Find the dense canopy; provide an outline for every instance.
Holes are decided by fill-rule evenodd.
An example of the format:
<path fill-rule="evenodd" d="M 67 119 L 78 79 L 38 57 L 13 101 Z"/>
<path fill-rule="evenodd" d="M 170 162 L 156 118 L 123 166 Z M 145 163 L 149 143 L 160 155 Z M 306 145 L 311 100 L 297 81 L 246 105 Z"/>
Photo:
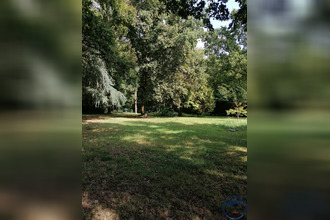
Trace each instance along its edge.
<path fill-rule="evenodd" d="M 83 112 L 92 112 L 109 113 L 114 110 L 138 112 L 143 115 L 149 112 L 159 112 L 165 115 L 176 113 L 180 116 L 183 112 L 198 114 L 224 114 L 226 110 L 242 103 L 246 106 L 247 79 L 246 14 L 246 0 L 235 0 L 239 3 L 240 9 L 229 12 L 225 0 L 198 1 L 152 0 L 83 0 L 83 65 Z M 231 20 L 230 26 L 214 29 L 210 22 L 210 18 L 221 20 Z M 204 46 L 197 47 L 199 40 Z"/>

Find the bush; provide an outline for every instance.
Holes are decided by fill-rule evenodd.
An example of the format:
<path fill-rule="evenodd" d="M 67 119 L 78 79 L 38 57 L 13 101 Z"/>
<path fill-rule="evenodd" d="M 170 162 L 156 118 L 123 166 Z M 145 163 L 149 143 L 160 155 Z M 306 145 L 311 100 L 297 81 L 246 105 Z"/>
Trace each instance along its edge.
<path fill-rule="evenodd" d="M 178 116 L 178 113 L 169 108 L 163 108 L 160 112 L 160 114 L 161 116 L 170 117 Z"/>
<path fill-rule="evenodd" d="M 210 113 L 204 112 L 200 114 L 201 117 L 208 116 L 210 116 Z"/>
<path fill-rule="evenodd" d="M 163 108 L 163 109 L 157 112 L 153 112 L 148 114 L 149 116 L 160 117 L 173 117 L 178 116 L 178 113 L 169 108 Z"/>

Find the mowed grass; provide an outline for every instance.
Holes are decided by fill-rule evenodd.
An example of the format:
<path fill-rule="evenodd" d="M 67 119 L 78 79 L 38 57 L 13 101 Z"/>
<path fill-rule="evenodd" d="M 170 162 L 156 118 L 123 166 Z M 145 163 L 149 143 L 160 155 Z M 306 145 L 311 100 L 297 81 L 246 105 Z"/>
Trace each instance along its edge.
<path fill-rule="evenodd" d="M 242 196 L 247 202 L 247 145 L 246 136 L 247 120 L 221 117 L 147 118 L 127 118 L 100 116 L 83 116 L 83 144 L 82 155 L 83 161 L 82 184 L 83 196 L 82 194 L 83 219 L 227 219 L 222 210 L 222 204 L 228 196 L 235 195 Z M 235 132 L 228 130 L 235 127 Z"/>

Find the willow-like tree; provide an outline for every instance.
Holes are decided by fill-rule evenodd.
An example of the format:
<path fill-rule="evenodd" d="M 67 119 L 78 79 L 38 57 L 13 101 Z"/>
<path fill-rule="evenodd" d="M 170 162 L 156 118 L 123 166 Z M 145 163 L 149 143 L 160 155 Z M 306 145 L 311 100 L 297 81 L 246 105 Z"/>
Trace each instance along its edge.
<path fill-rule="evenodd" d="M 122 91 L 121 85 L 129 76 L 130 70 L 135 66 L 135 56 L 126 37 L 127 31 L 127 24 L 133 22 L 135 15 L 135 9 L 124 0 L 109 1 L 105 0 L 93 1 L 95 0 L 83 0 L 83 34 L 82 45 L 83 99 L 83 109 L 86 110 L 95 108 L 104 109 L 119 108 L 127 100 Z"/>

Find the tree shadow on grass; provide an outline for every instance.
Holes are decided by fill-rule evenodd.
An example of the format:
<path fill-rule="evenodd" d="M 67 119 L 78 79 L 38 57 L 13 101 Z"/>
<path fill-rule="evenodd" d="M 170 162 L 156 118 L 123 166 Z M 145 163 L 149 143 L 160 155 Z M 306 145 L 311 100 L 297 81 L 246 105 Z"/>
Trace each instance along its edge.
<path fill-rule="evenodd" d="M 228 126 L 219 124 L 186 124 L 178 122 L 126 121 L 114 121 L 110 123 L 90 123 L 83 126 L 83 214 L 85 219 L 191 219 L 226 219 L 222 211 L 222 205 L 227 196 L 238 195 L 246 198 L 247 179 L 246 144 L 246 126 L 237 127 L 237 132 L 228 132 Z"/>

